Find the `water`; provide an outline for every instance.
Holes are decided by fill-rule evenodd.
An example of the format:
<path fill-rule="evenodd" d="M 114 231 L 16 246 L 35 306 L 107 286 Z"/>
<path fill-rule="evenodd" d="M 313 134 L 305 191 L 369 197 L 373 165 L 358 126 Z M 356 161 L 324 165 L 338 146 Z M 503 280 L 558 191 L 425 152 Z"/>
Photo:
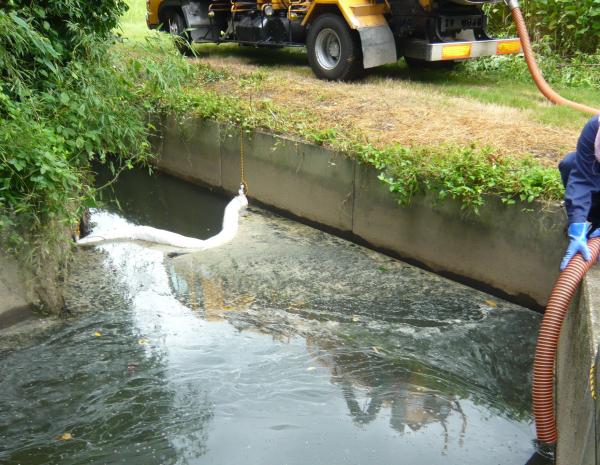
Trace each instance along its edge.
<path fill-rule="evenodd" d="M 73 316 L 16 349 L 0 351 L 0 464 L 213 464 L 218 465 L 457 464 L 523 464 L 531 454 L 533 433 L 529 407 L 530 369 L 540 315 L 297 223 L 252 207 L 242 220 L 237 240 L 219 249 L 167 259 L 164 247 L 139 243 L 118 243 L 79 252 L 69 287 L 68 304 Z M 151 179 L 140 173 L 131 173 L 116 186 L 122 212 L 112 208 L 94 215 L 100 229 L 129 220 L 206 238 L 219 230 L 220 216 L 228 199 L 219 198 L 166 176 Z"/>

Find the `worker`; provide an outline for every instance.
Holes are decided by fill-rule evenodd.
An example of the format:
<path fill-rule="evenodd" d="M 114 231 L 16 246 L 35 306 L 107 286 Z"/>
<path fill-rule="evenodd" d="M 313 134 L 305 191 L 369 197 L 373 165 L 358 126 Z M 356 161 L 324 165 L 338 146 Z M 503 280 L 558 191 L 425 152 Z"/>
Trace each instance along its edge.
<path fill-rule="evenodd" d="M 568 228 L 569 246 L 560 266 L 561 271 L 565 269 L 572 257 L 579 252 L 587 262 L 592 258 L 587 243 L 588 238 L 600 236 L 600 133 L 599 129 L 600 115 L 590 119 L 584 127 L 578 141 L 576 151 L 568 154 L 559 164 L 559 169 L 565 190 L 565 205 L 568 217 Z"/>

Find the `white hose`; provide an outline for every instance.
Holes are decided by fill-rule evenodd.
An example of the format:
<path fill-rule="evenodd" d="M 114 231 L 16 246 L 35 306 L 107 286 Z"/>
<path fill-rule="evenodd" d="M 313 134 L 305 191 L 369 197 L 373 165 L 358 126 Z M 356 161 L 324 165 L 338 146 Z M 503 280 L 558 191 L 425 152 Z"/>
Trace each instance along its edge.
<path fill-rule="evenodd" d="M 130 225 L 99 235 L 91 235 L 77 241 L 77 245 L 84 246 L 91 246 L 107 242 L 138 240 L 162 244 L 180 248 L 202 250 L 217 247 L 231 241 L 237 235 L 239 214 L 248 204 L 246 196 L 240 191 L 240 194 L 230 201 L 225 210 L 223 220 L 222 230 L 216 235 L 205 240 L 185 236 L 168 231 L 146 226 L 140 226 Z"/>

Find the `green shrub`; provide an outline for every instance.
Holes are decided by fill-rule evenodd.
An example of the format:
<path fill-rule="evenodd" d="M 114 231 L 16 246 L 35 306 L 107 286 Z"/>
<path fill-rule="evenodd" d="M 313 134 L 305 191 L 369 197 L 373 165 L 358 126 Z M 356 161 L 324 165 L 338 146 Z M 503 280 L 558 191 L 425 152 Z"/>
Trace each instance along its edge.
<path fill-rule="evenodd" d="M 600 43 L 600 2 L 596 0 L 528 0 L 522 2 L 521 7 L 533 42 L 546 42 L 553 53 L 557 53 L 562 56 L 571 56 L 577 53 L 590 54 L 597 54 Z M 490 17 L 489 28 L 492 33 L 497 35 L 516 34 L 509 9 L 502 3 L 486 7 Z"/>
<path fill-rule="evenodd" d="M 4 248 L 17 249 L 27 243 L 33 251 L 43 243 L 56 239 L 43 232 L 63 229 L 63 243 L 68 239 L 67 230 L 78 218 L 84 206 L 93 203 L 94 192 L 90 166 L 96 162 L 109 164 L 115 174 L 147 159 L 148 153 L 146 113 L 143 100 L 139 97 L 137 85 L 115 67 L 110 53 L 113 42 L 111 31 L 126 6 L 122 0 L 93 1 L 73 0 L 30 2 L 12 0 L 0 12 L 0 235 Z"/>
<path fill-rule="evenodd" d="M 558 171 L 553 167 L 544 166 L 531 157 L 496 157 L 488 150 L 463 147 L 446 147 L 415 149 L 399 146 L 381 150 L 368 146 L 357 147 L 358 156 L 365 162 L 373 165 L 382 172 L 379 177 L 397 197 L 401 204 L 408 204 L 415 195 L 431 192 L 440 200 L 450 198 L 461 202 L 463 209 L 469 209 L 477 212 L 489 195 L 498 196 L 504 204 L 531 203 L 537 200 L 555 200 L 561 198 L 563 189 Z"/>
<path fill-rule="evenodd" d="M 600 52 L 592 55 L 577 53 L 569 58 L 564 58 L 554 54 L 542 44 L 536 47 L 538 63 L 546 80 L 551 84 L 566 87 L 583 87 L 600 88 Z M 481 58 L 464 62 L 459 70 L 475 77 L 479 76 L 483 73 L 489 76 L 497 75 L 497 79 L 515 79 L 530 83 L 531 77 L 523 56 L 507 55 L 501 55 Z"/>

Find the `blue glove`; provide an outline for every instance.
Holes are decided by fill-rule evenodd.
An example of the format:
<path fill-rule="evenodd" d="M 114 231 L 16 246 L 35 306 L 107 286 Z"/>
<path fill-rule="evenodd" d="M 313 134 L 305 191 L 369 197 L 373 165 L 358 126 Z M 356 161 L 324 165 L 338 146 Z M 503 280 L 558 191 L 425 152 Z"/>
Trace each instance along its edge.
<path fill-rule="evenodd" d="M 563 271 L 567 266 L 572 257 L 576 255 L 579 251 L 585 261 L 589 261 L 592 257 L 587 244 L 587 235 L 591 227 L 589 222 L 584 223 L 573 223 L 569 225 L 568 234 L 570 241 L 567 251 L 560 265 L 560 270 Z"/>

